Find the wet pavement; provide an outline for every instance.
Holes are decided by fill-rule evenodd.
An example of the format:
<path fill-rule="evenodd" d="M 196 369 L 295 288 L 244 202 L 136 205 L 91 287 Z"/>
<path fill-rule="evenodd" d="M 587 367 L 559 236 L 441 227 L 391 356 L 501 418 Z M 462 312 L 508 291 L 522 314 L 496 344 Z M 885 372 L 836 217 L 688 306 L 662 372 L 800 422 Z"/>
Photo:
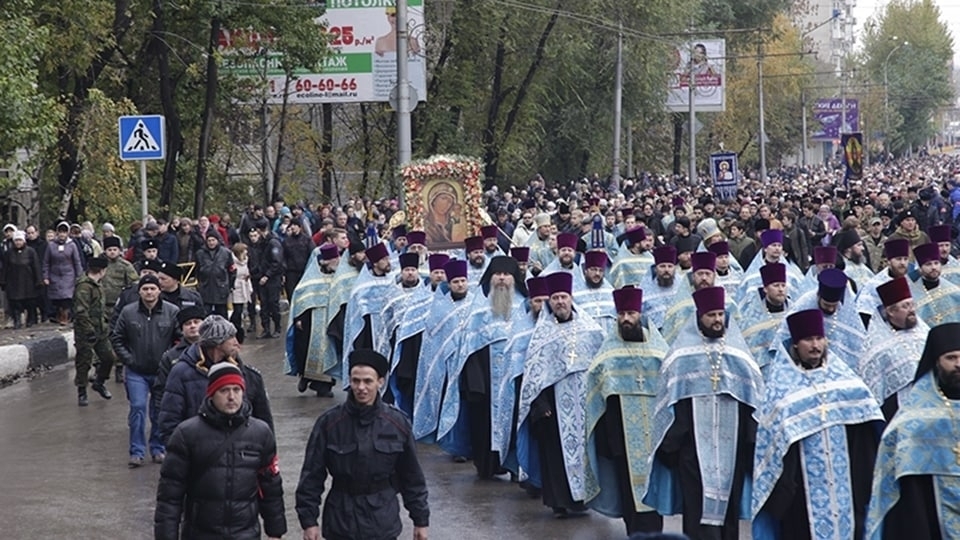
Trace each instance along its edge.
<path fill-rule="evenodd" d="M 61 366 L 34 380 L 22 380 L 0 391 L 0 504 L 0 537 L 12 539 L 43 538 L 70 538 L 151 539 L 158 465 L 150 464 L 135 470 L 127 469 L 127 404 L 121 384 L 107 383 L 115 398 L 107 402 L 91 392 L 89 407 L 77 408 L 72 366 Z M 419 454 L 428 482 L 431 513 L 430 538 L 439 540 L 534 539 L 600 540 L 625 538 L 622 522 L 593 513 L 581 518 L 558 520 L 536 499 L 531 499 L 516 485 L 505 480 L 479 481 L 471 463 L 457 464 L 434 446 L 421 445 Z M 345 398 L 339 390 L 333 399 L 317 398 L 313 392 L 297 394 L 295 378 L 282 375 L 282 340 L 248 340 L 241 356 L 263 373 L 271 401 L 277 433 L 289 531 L 285 538 L 301 538 L 301 531 L 294 510 L 294 494 L 308 435 L 318 414 Z M 404 526 L 401 539 L 412 537 L 412 525 L 402 509 Z M 668 518 L 667 531 L 680 531 L 679 518 Z M 747 531 L 741 530 L 741 538 L 749 538 Z"/>

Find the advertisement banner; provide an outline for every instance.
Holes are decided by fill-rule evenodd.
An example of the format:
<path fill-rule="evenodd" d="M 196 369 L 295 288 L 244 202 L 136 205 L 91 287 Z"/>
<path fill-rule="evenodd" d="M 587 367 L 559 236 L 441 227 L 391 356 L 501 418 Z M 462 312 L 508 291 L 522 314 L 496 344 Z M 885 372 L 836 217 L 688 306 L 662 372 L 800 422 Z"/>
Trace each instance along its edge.
<path fill-rule="evenodd" d="M 725 39 L 706 39 L 687 44 L 676 48 L 673 53 L 673 72 L 669 80 L 666 107 L 670 112 L 687 112 L 689 108 L 689 88 L 692 72 L 694 84 L 694 103 L 696 111 L 705 112 L 721 112 L 725 110 Z"/>
<path fill-rule="evenodd" d="M 268 93 L 267 103 L 282 104 L 284 93 L 288 94 L 288 104 L 326 103 L 387 102 L 396 82 L 396 12 L 394 0 L 327 0 L 325 14 L 316 20 L 320 32 L 324 27 L 329 34 L 332 53 L 317 66 L 295 69 L 289 80 L 282 71 L 280 53 L 270 51 L 271 36 L 245 30 L 221 30 L 219 48 L 222 58 L 221 70 L 227 73 L 264 80 Z M 424 54 L 424 17 L 423 0 L 408 0 L 408 56 L 411 91 L 420 102 L 426 99 L 426 60 Z"/>
<path fill-rule="evenodd" d="M 816 100 L 813 110 L 814 119 L 813 130 L 809 138 L 814 141 L 835 141 L 839 139 L 842 133 L 842 119 L 841 112 L 844 100 L 840 98 L 827 98 Z M 847 98 L 846 103 L 846 109 L 847 131 L 854 132 L 859 130 L 859 100 Z"/>
<path fill-rule="evenodd" d="M 843 150 L 845 173 L 844 180 L 848 187 L 851 180 L 858 180 L 862 179 L 863 173 L 863 142 L 862 133 L 856 133 L 842 134 L 841 143 Z"/>
<path fill-rule="evenodd" d="M 726 201 L 735 199 L 738 186 L 738 158 L 736 153 L 732 152 L 719 152 L 710 155 L 710 169 L 714 186 L 715 197 L 722 201 Z"/>

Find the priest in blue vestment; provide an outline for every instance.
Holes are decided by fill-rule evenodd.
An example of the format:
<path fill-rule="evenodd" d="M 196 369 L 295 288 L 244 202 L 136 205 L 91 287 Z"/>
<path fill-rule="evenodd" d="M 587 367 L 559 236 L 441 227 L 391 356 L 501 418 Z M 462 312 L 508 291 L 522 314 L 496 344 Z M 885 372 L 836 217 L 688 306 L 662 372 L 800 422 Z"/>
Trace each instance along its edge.
<path fill-rule="evenodd" d="M 871 279 L 867 281 L 857 293 L 856 300 L 856 306 L 865 327 L 869 328 L 869 320 L 876 312 L 881 303 L 876 288 L 884 283 L 897 278 L 906 276 L 910 261 L 910 244 L 908 240 L 901 238 L 896 238 L 885 241 L 883 247 L 883 257 L 888 261 L 888 266 L 879 272 Z"/>
<path fill-rule="evenodd" d="M 654 264 L 639 287 L 644 290 L 643 311 L 652 326 L 660 330 L 664 324 L 666 312 L 673 304 L 682 284 L 676 277 L 677 261 L 677 250 L 672 246 L 661 246 L 653 250 Z"/>
<path fill-rule="evenodd" d="M 426 282 L 432 291 L 436 291 L 439 285 L 446 282 L 447 278 L 444 270 L 444 266 L 450 259 L 449 255 L 442 253 L 433 253 L 428 256 L 429 279 Z"/>
<path fill-rule="evenodd" d="M 602 330 L 589 316 L 576 312 L 572 295 L 572 275 L 566 272 L 557 272 L 546 277 L 550 296 L 547 311 L 542 312 L 530 340 L 520 393 L 518 414 L 517 449 L 521 478 L 540 488 L 543 504 L 552 508 L 555 515 L 561 516 L 585 511 L 584 468 L 584 418 L 586 370 L 604 339 Z"/>
<path fill-rule="evenodd" d="M 544 276 L 559 272 L 565 272 L 570 274 L 573 278 L 573 291 L 581 290 L 586 287 L 583 273 L 577 263 L 579 240 L 577 236 L 571 233 L 561 233 L 556 236 L 557 256 L 548 266 L 544 268 L 540 275 Z"/>
<path fill-rule="evenodd" d="M 756 413 L 758 425 L 753 472 L 753 536 L 754 540 L 847 539 L 861 538 L 870 495 L 870 486 L 882 414 L 871 392 L 847 364 L 830 357 L 822 310 L 810 309 L 788 315 L 789 338 L 783 343 L 771 364 L 762 402 Z"/>
<path fill-rule="evenodd" d="M 357 279 L 366 264 L 366 254 L 363 244 L 359 242 L 351 242 L 343 255 L 347 257 L 338 264 L 329 291 L 330 298 L 328 316 L 332 317 L 325 327 L 326 334 L 332 340 L 335 351 L 333 355 L 326 355 L 322 360 L 322 371 L 334 378 L 342 375 L 343 353 L 345 346 L 345 334 L 347 305 Z"/>
<path fill-rule="evenodd" d="M 681 280 L 682 284 L 672 304 L 667 310 L 665 315 L 661 333 L 667 343 L 673 343 L 683 328 L 695 315 L 696 308 L 692 296 L 693 292 L 706 288 L 715 286 L 716 274 L 715 268 L 717 255 L 709 251 L 694 252 L 690 257 L 690 270 Z M 729 320 L 732 324 L 739 321 L 739 310 L 733 298 L 724 294 L 725 309 Z"/>
<path fill-rule="evenodd" d="M 742 334 L 749 347 L 751 353 L 764 375 L 770 358 L 767 352 L 771 347 L 775 335 L 787 313 L 788 305 L 788 287 L 785 264 L 779 263 L 770 263 L 760 268 L 763 287 L 744 298 L 741 307 Z"/>
<path fill-rule="evenodd" d="M 817 288 L 818 284 L 817 278 L 820 272 L 827 269 L 836 268 L 838 256 L 837 246 L 817 246 L 813 248 L 813 263 L 804 276 L 800 289 L 796 291 L 798 297 L 804 293 Z"/>
<path fill-rule="evenodd" d="M 715 285 L 723 287 L 728 298 L 736 300 L 740 283 L 743 278 L 743 272 L 735 258 L 731 257 L 729 249 L 729 243 L 724 240 L 719 240 L 711 243 L 706 249 L 710 252 L 716 254 L 716 276 Z"/>
<path fill-rule="evenodd" d="M 365 249 L 367 265 L 357 278 L 347 304 L 345 320 L 343 357 L 348 358 L 351 351 L 356 348 L 373 349 L 388 359 L 392 351 L 391 335 L 392 331 L 390 317 L 386 316 L 385 308 L 388 302 L 399 291 L 395 276 L 391 272 L 392 268 L 388 251 L 385 244 L 381 242 Z M 342 363 L 342 380 L 349 385 L 349 363 Z"/>
<path fill-rule="evenodd" d="M 419 270 L 420 256 L 416 253 L 404 253 L 397 258 L 400 269 L 400 294 L 395 292 L 384 307 L 382 314 L 386 327 L 386 331 L 392 345 L 391 364 L 387 379 L 387 386 L 384 396 L 385 402 L 394 404 L 412 418 L 413 396 L 422 333 L 434 293 L 421 279 Z"/>
<path fill-rule="evenodd" d="M 499 248 L 498 234 L 499 230 L 496 225 L 486 225 L 481 227 L 480 231 L 480 235 L 483 241 L 484 256 L 489 260 L 499 256 L 505 256 L 506 254 Z"/>
<path fill-rule="evenodd" d="M 555 246 L 551 233 L 552 224 L 550 215 L 546 213 L 540 213 L 535 218 L 536 232 L 529 237 L 526 244 L 530 249 L 530 259 L 531 273 L 538 276 L 556 257 Z"/>
<path fill-rule="evenodd" d="M 615 326 L 616 312 L 612 294 L 614 288 L 604 279 L 608 260 L 606 252 L 602 250 L 593 250 L 584 254 L 583 271 L 583 288 L 577 289 L 575 280 L 574 294 L 574 302 L 580 311 L 588 315 L 601 326 L 605 333 L 609 333 Z"/>
<path fill-rule="evenodd" d="M 818 275 L 818 289 L 801 295 L 791 306 L 788 314 L 811 309 L 818 309 L 823 313 L 826 336 L 830 343 L 832 356 L 854 369 L 865 349 L 866 330 L 852 302 L 847 301 L 849 290 L 849 279 L 840 269 L 832 268 L 821 271 Z M 774 336 L 767 354 L 774 357 L 779 347 L 789 336 L 789 327 L 783 320 Z"/>
<path fill-rule="evenodd" d="M 762 377 L 736 325 L 731 323 L 725 311 L 724 288 L 710 287 L 696 291 L 693 296 L 697 311 L 672 345 L 661 366 L 653 423 L 655 452 L 648 457 L 649 478 L 644 501 L 663 515 L 683 514 L 683 533 L 693 538 L 738 539 L 739 521 L 747 516 L 742 504 L 748 495 L 756 424 L 752 415 L 758 405 L 763 385 Z"/>
<path fill-rule="evenodd" d="M 761 278 L 758 269 L 765 264 L 779 262 L 786 265 L 789 288 L 799 294 L 806 292 L 802 290 L 803 275 L 798 267 L 784 256 L 783 249 L 783 231 L 778 229 L 769 229 L 762 232 L 760 237 L 762 249 L 754 259 L 744 273 L 743 281 L 738 291 L 737 302 L 742 302 L 743 297 L 750 291 L 760 286 Z"/>
<path fill-rule="evenodd" d="M 913 251 L 918 266 L 907 272 L 908 278 L 913 296 L 916 303 L 918 316 L 929 324 L 938 325 L 944 322 L 960 322 L 960 287 L 946 280 L 941 278 L 941 266 L 939 248 L 936 244 L 929 243 L 916 246 Z"/>
<path fill-rule="evenodd" d="M 421 340 L 421 352 L 417 367 L 413 412 L 413 432 L 416 439 L 422 442 L 435 443 L 444 393 L 448 384 L 448 369 L 460 347 L 460 341 L 464 334 L 460 331 L 471 311 L 473 296 L 467 278 L 467 261 L 455 259 L 449 261 L 443 268 L 448 281 L 435 291 L 424 326 L 424 331 Z M 464 452 L 453 457 L 464 457 L 470 450 L 464 448 Z M 466 437 L 462 429 L 459 434 Z"/>
<path fill-rule="evenodd" d="M 960 323 L 946 323 L 932 329 L 928 335 L 911 390 L 901 402 L 899 411 L 884 431 L 878 452 L 873 477 L 872 494 L 866 522 L 866 538 L 870 540 L 955 540 L 960 537 L 960 448 L 957 415 L 960 410 Z"/>
<path fill-rule="evenodd" d="M 481 236 L 471 236 L 464 239 L 465 248 L 465 252 L 468 264 L 468 280 L 471 286 L 476 286 L 484 273 L 489 262 L 485 253 L 483 239 Z"/>
<path fill-rule="evenodd" d="M 951 254 L 953 245 L 952 227 L 948 224 L 930 226 L 926 231 L 931 242 L 938 245 L 941 264 L 941 277 L 956 285 L 960 285 L 960 262 Z"/>
<path fill-rule="evenodd" d="M 617 314 L 617 326 L 609 332 L 587 371 L 586 425 L 587 439 L 585 478 L 586 503 L 589 507 L 605 515 L 623 519 L 628 535 L 640 532 L 662 532 L 663 519 L 655 510 L 641 503 L 646 482 L 646 457 L 655 450 L 651 425 L 655 403 L 660 366 L 668 347 L 657 331 L 642 324 L 642 289 L 627 287 L 613 291 Z"/>
<path fill-rule="evenodd" d="M 451 454 L 472 457 L 478 476 L 485 479 L 506 472 L 501 466 L 501 455 L 491 449 L 492 418 L 503 418 L 498 413 L 501 408 L 513 412 L 514 402 L 499 403 L 494 398 L 503 378 L 511 376 L 506 371 L 505 347 L 515 324 L 523 319 L 526 313 L 526 287 L 515 260 L 503 255 L 491 259 L 472 302 L 471 312 L 460 331 L 463 335 L 459 347 L 448 365 L 448 383 L 443 400 L 437 434 L 438 445 Z M 470 440 L 462 441 L 454 427 L 466 423 Z"/>
<path fill-rule="evenodd" d="M 336 352 L 333 341 L 327 334 L 327 327 L 339 308 L 330 305 L 332 284 L 340 258 L 338 248 L 332 244 L 327 244 L 314 249 L 303 274 L 290 299 L 290 312 L 286 337 L 286 374 L 299 377 L 298 391 L 304 392 L 309 388 L 322 397 L 332 397 L 331 391 L 335 380 L 324 371 L 336 365 Z"/>
<path fill-rule="evenodd" d="M 645 227 L 639 226 L 628 230 L 624 234 L 624 243 L 619 250 L 608 273 L 608 279 L 614 288 L 621 288 L 628 285 L 639 287 L 655 262 L 651 251 L 653 238 L 647 236 Z"/>
<path fill-rule="evenodd" d="M 880 405 L 886 421 L 890 420 L 896 412 L 900 403 L 908 394 L 916 372 L 918 362 L 930 329 L 917 315 L 914 301 L 906 278 L 900 277 L 877 287 L 882 304 L 873 317 L 866 338 L 866 348 L 855 366 L 855 370 L 871 391 Z"/>

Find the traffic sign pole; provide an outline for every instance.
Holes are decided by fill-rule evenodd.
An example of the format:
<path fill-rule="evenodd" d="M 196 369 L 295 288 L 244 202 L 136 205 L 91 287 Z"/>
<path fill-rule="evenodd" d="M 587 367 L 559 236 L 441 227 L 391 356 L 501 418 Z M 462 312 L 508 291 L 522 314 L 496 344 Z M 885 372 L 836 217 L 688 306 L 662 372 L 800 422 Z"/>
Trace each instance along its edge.
<path fill-rule="evenodd" d="M 141 191 L 141 205 L 143 221 L 145 224 L 148 213 L 148 196 L 147 177 L 146 160 L 139 160 L 140 167 Z"/>

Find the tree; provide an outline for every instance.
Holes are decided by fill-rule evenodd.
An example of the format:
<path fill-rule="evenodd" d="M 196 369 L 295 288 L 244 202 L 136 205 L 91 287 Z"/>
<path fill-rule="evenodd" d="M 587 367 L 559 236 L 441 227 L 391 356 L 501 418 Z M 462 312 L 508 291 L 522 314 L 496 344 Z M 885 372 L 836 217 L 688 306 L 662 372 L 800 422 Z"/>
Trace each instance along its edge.
<path fill-rule="evenodd" d="M 954 96 L 951 80 L 951 70 L 953 54 L 953 40 L 937 6 L 930 0 L 891 0 L 881 12 L 867 23 L 864 38 L 864 51 L 866 59 L 866 68 L 878 84 L 883 84 L 886 68 L 888 85 L 886 92 L 889 97 L 890 117 L 899 121 L 891 124 L 891 132 L 887 134 L 891 151 L 896 154 L 925 143 L 926 139 L 937 132 L 937 128 L 931 120 L 936 110 L 949 104 Z"/>

